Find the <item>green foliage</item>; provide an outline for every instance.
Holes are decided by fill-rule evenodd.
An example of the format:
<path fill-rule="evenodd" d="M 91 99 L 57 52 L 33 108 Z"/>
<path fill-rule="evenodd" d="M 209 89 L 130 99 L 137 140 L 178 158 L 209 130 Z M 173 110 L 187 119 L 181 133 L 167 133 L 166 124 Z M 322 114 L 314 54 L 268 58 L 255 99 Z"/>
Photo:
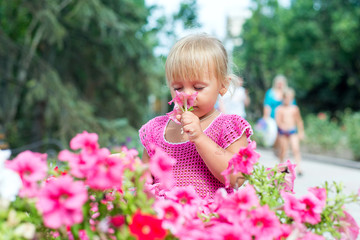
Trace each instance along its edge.
<path fill-rule="evenodd" d="M 326 114 L 322 114 L 323 118 L 312 114 L 309 115 L 304 118 L 304 124 L 306 139 L 305 137 L 304 143 L 309 149 L 311 151 L 319 153 L 325 151 L 342 152 L 341 150 L 346 147 L 346 143 L 347 144 L 345 131 L 340 127 L 338 122 L 334 119 L 330 119 Z"/>
<path fill-rule="evenodd" d="M 360 98 L 360 54 L 360 42 L 356 40 L 360 33 L 360 4 L 356 1 L 328 1 L 322 0 L 316 1 L 310 0 L 292 1 L 289 7 L 282 7 L 278 5 L 276 0 L 270 1 L 253 0 L 252 16 L 245 22 L 241 36 L 243 44 L 234 50 L 234 61 L 240 68 L 252 100 L 252 105 L 250 109 L 258 118 L 262 113 L 262 102 L 266 89 L 270 88 L 273 77 L 279 73 L 287 75 L 290 87 L 294 87 L 297 93 L 297 101 L 305 114 L 323 111 L 329 112 L 333 115 L 338 111 L 349 108 L 355 111 L 360 109 L 360 102 L 354 100 Z"/>
<path fill-rule="evenodd" d="M 349 146 L 351 149 L 353 153 L 356 160 L 360 161 L 360 112 L 355 113 L 347 112 L 346 112 L 343 118 L 344 124 Z"/>
<path fill-rule="evenodd" d="M 98 132 L 105 138 L 110 136 L 117 141 L 124 141 L 126 137 L 117 132 L 124 128 L 129 129 L 128 133 L 133 137 L 133 130 L 142 125 L 147 111 L 147 96 L 161 78 L 155 70 L 160 62 L 154 59 L 153 50 L 157 43 L 155 35 L 160 29 L 145 28 L 150 11 L 143 1 L 121 0 L 103 1 L 99 0 L 55 1 L 46 0 L 26 1 L 16 1 L 0 1 L 0 99 L 2 103 L 0 109 L 0 124 L 4 126 L 9 143 L 12 148 L 48 138 L 56 138 L 66 142 L 77 133 L 84 130 Z M 118 122 L 127 119 L 120 129 L 110 129 L 110 126 L 116 126 Z M 102 144 L 109 145 L 109 138 Z M 107 119 L 107 127 L 102 119 Z"/>

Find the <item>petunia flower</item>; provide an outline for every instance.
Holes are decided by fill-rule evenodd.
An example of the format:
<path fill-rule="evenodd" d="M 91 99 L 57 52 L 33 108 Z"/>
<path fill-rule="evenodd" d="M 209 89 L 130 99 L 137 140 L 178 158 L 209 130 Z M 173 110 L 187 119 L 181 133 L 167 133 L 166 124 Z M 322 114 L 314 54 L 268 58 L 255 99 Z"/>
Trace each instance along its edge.
<path fill-rule="evenodd" d="M 172 100 L 168 102 L 171 106 L 172 103 L 174 103 L 174 108 L 172 112 L 167 113 L 167 116 L 176 123 L 179 124 L 181 123 L 176 119 L 176 116 L 186 111 L 191 111 L 193 110 L 193 106 L 195 102 L 198 92 L 194 92 L 193 94 L 188 94 L 184 92 L 182 92 L 176 91 L 176 95 Z"/>
<path fill-rule="evenodd" d="M 344 216 L 339 219 L 339 225 L 338 230 L 341 234 L 341 239 L 356 240 L 359 234 L 359 227 L 356 222 L 354 218 L 346 211 L 344 211 Z"/>
<path fill-rule="evenodd" d="M 240 148 L 239 152 L 232 157 L 229 161 L 228 166 L 228 168 L 221 173 L 225 178 L 225 186 L 228 187 L 230 186 L 230 182 L 229 178 L 230 174 L 244 173 L 245 174 L 249 175 L 252 173 L 254 164 L 257 162 L 260 156 L 255 150 L 256 148 L 256 143 L 257 142 L 253 141 L 246 147 L 242 148 Z"/>
<path fill-rule="evenodd" d="M 289 192 L 294 193 L 293 188 L 294 190 L 294 182 L 296 178 L 296 174 L 295 170 L 296 164 L 292 164 L 290 160 L 288 160 L 284 163 L 280 163 L 274 170 L 279 172 L 281 173 L 285 173 L 284 180 L 280 185 L 283 189 L 284 190 Z M 269 180 L 274 173 L 272 170 L 272 168 L 268 168 L 265 170 L 270 172 L 270 174 L 268 176 Z M 276 180 L 275 184 L 278 185 L 278 184 Z"/>
<path fill-rule="evenodd" d="M 5 167 L 5 161 L 9 158 L 11 154 L 11 150 L 0 150 L 0 199 L 2 199 L 8 201 L 14 201 L 22 186 L 22 182 L 20 177 L 18 173 L 11 169 Z"/>
<path fill-rule="evenodd" d="M 38 198 L 36 205 L 37 209 L 42 213 L 44 221 L 45 226 L 53 229 L 57 229 L 63 226 L 71 226 L 77 223 L 82 222 L 83 218 L 83 212 L 82 208 L 84 204 L 88 198 L 87 191 L 83 182 L 79 181 L 75 181 L 68 175 L 64 175 L 66 176 L 61 176 L 57 179 L 49 182 L 43 187 L 39 193 Z"/>
<path fill-rule="evenodd" d="M 149 167 L 152 174 L 152 175 L 156 177 L 160 184 L 160 187 L 166 189 L 171 189 L 175 184 L 175 180 L 173 176 L 173 166 L 175 165 L 176 161 L 175 159 L 171 157 L 166 153 L 159 148 L 155 146 L 151 146 L 154 150 L 154 155 L 150 158 Z"/>
<path fill-rule="evenodd" d="M 162 220 L 159 219 L 155 216 L 148 214 L 143 213 L 139 210 L 133 215 L 131 224 L 129 225 L 129 229 L 132 235 L 133 235 L 139 240 L 153 240 L 158 239 L 156 240 L 164 239 L 166 236 L 166 230 L 162 228 Z"/>
<path fill-rule="evenodd" d="M 6 167 L 18 173 L 22 181 L 23 187 L 20 191 L 19 195 L 22 197 L 35 197 L 39 189 L 38 181 L 42 180 L 46 177 L 48 168 L 46 162 L 47 154 L 36 153 L 28 150 L 17 155 L 17 157 L 10 161 L 7 161 L 5 164 Z"/>

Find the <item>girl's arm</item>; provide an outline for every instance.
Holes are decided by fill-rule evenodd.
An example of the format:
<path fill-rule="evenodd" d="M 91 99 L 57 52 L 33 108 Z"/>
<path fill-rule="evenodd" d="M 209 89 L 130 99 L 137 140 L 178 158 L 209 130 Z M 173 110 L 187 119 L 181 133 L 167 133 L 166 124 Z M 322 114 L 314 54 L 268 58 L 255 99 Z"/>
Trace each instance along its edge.
<path fill-rule="evenodd" d="M 246 147 L 248 144 L 245 132 L 238 140 L 231 144 L 228 148 L 224 149 L 218 145 L 204 133 L 203 133 L 192 141 L 195 145 L 198 152 L 210 171 L 220 182 L 225 183 L 224 176 L 220 174 L 228 167 L 229 160 L 233 157 L 234 154 L 238 153 L 241 147 Z M 230 175 L 230 183 L 232 187 L 238 187 L 242 185 L 245 180 L 241 174 Z"/>
<path fill-rule="evenodd" d="M 191 112 L 186 112 L 182 114 L 181 121 L 183 125 L 183 129 L 188 135 L 190 141 L 194 143 L 199 154 L 204 161 L 210 171 L 220 182 L 225 183 L 225 179 L 221 174 L 228 166 L 229 160 L 239 151 L 241 147 L 246 147 L 248 144 L 247 139 L 245 133 L 236 141 L 230 145 L 227 149 L 223 149 L 218 145 L 203 132 L 201 128 L 199 118 Z M 230 175 L 230 183 L 232 187 L 239 186 L 243 184 L 244 180 L 241 174 L 235 175 Z"/>
<path fill-rule="evenodd" d="M 145 148 L 143 151 L 142 160 L 144 163 L 148 163 L 150 158 Z"/>

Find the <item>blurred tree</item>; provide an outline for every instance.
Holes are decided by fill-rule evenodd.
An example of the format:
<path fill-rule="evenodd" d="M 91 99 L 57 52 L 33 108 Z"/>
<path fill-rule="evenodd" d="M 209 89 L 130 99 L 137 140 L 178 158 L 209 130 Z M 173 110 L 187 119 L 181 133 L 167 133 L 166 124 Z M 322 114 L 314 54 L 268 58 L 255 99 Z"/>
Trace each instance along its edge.
<path fill-rule="evenodd" d="M 158 45 L 157 34 L 165 23 L 160 20 L 153 28 L 147 27 L 148 17 L 155 6 L 145 6 L 144 0 L 16 0 L 10 1 L 0 0 L 0 122 L 5 128 L 10 146 L 15 147 L 34 141 L 56 138 L 66 142 L 77 133 L 84 130 L 97 132 L 107 144 L 112 139 L 118 142 L 129 136 L 137 138 L 137 128 L 143 123 L 147 110 L 147 97 L 151 91 L 155 91 L 164 77 L 158 70 L 162 63 L 161 59 L 156 59 L 153 54 L 154 47 Z"/>
<path fill-rule="evenodd" d="M 286 8 L 279 6 L 276 0 L 253 0 L 252 16 L 246 21 L 242 32 L 243 44 L 234 51 L 234 59 L 243 71 L 243 75 L 252 95 L 254 105 L 252 107 L 257 117 L 261 116 L 262 103 L 265 90 L 271 86 L 271 82 L 275 75 L 281 73 L 287 76 L 289 80 L 289 85 L 296 89 L 298 102 L 305 112 L 327 111 L 335 113 L 348 107 L 354 110 L 360 110 L 360 102 L 354 100 L 360 98 L 360 43 L 357 39 L 360 34 L 360 1 L 348 0 L 341 1 L 331 0 L 311 0 L 291 1 L 291 5 Z"/>
<path fill-rule="evenodd" d="M 282 65 L 282 56 L 284 45 L 284 35 L 282 34 L 281 21 L 280 15 L 282 10 L 279 6 L 276 0 L 262 1 L 264 0 L 254 0 L 252 6 L 252 17 L 250 18 L 244 23 L 241 37 L 243 40 L 243 44 L 234 48 L 233 52 L 235 65 L 238 66 L 239 71 L 239 75 L 243 77 L 245 81 L 245 87 L 247 87 L 252 101 L 249 112 L 254 112 L 256 117 L 262 115 L 262 103 L 265 92 L 272 85 L 272 79 Z"/>

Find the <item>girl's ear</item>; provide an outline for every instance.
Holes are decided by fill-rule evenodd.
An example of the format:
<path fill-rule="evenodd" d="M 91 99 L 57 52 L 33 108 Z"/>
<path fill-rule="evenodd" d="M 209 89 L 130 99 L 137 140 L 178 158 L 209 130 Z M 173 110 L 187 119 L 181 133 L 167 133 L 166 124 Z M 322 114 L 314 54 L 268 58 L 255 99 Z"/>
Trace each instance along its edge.
<path fill-rule="evenodd" d="M 221 96 L 225 95 L 226 91 L 227 93 L 227 88 L 226 87 L 222 87 L 219 92 Z"/>
<path fill-rule="evenodd" d="M 226 82 L 225 84 L 222 84 L 221 89 L 220 88 L 219 92 L 222 97 L 227 91 L 230 84 L 231 78 L 229 77 Z"/>

